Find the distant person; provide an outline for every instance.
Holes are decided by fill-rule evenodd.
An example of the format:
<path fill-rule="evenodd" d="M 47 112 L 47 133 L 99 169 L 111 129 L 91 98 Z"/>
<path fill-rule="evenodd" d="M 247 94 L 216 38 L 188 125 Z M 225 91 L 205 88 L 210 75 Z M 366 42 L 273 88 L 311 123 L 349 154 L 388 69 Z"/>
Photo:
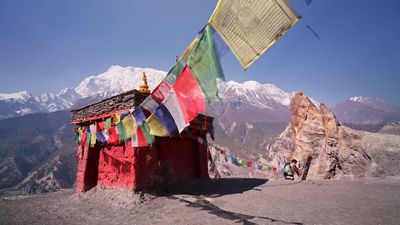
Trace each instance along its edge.
<path fill-rule="evenodd" d="M 294 180 L 294 176 L 295 172 L 299 177 L 300 172 L 299 169 L 296 164 L 297 164 L 297 160 L 296 159 L 292 159 L 290 163 L 287 162 L 283 168 L 283 175 L 285 180 Z"/>

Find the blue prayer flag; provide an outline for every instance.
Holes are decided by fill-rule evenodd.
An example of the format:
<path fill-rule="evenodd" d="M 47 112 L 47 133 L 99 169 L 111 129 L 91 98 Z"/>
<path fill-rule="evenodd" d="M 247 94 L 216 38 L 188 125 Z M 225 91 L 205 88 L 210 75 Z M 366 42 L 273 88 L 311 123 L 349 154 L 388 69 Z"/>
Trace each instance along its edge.
<path fill-rule="evenodd" d="M 156 109 L 156 110 L 154 114 L 159 120 L 162 124 L 170 136 L 174 135 L 178 130 L 178 129 L 172 116 L 166 107 L 162 104 Z"/>

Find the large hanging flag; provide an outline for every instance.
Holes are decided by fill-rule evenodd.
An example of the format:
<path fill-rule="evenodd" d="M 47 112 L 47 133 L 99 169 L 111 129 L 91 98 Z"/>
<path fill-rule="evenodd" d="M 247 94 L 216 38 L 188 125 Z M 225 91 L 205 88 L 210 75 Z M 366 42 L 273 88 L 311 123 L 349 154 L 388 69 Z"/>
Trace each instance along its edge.
<path fill-rule="evenodd" d="M 122 122 L 125 132 L 126 138 L 129 138 L 136 134 L 136 125 L 135 121 L 132 116 L 133 115 L 129 114 L 124 117 L 123 116 Z"/>
<path fill-rule="evenodd" d="M 193 52 L 189 57 L 187 63 L 198 82 L 208 102 L 212 102 L 212 101 L 217 95 L 217 78 L 224 80 L 224 77 L 219 57 L 214 44 L 214 37 L 212 33 L 211 26 L 207 25 L 204 30 L 198 44 Z"/>
<path fill-rule="evenodd" d="M 164 127 L 162 123 L 159 120 L 154 114 L 151 114 L 147 119 L 146 121 L 149 127 L 150 133 L 151 135 L 163 137 L 169 136 L 168 132 L 167 131 Z"/>
<path fill-rule="evenodd" d="M 206 112 L 206 103 L 205 97 L 197 81 L 192 74 L 189 67 L 185 66 L 181 74 L 178 78 L 173 88 L 174 91 L 179 102 L 181 108 L 184 115 L 185 122 L 188 123 L 193 119 L 201 112 Z"/>
<path fill-rule="evenodd" d="M 219 0 L 218 4 L 209 22 L 218 32 L 225 41 L 232 51 L 245 70 L 269 48 L 289 29 L 298 21 L 299 17 L 286 0 L 233 0 Z"/>
<path fill-rule="evenodd" d="M 178 99 L 174 90 L 172 88 L 164 100 L 162 104 L 165 106 L 170 113 L 178 129 L 179 133 L 180 133 L 190 124 L 185 122 L 184 112 L 182 110 Z"/>

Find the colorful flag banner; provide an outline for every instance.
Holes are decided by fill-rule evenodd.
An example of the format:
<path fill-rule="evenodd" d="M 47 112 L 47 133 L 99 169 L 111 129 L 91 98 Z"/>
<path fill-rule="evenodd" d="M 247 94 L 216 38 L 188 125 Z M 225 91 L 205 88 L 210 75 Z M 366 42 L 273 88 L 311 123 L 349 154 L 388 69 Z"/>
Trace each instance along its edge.
<path fill-rule="evenodd" d="M 169 135 L 169 136 L 173 136 L 178 130 L 178 129 L 172 116 L 166 107 L 162 104 L 157 108 L 157 109 L 154 114 L 162 124 L 167 131 Z"/>
<path fill-rule="evenodd" d="M 241 0 L 219 0 L 218 4 L 209 22 L 218 32 L 225 41 L 245 70 L 269 48 L 289 29 L 298 21 L 299 17 L 286 0 L 259 0 L 255 1 Z"/>
<path fill-rule="evenodd" d="M 188 123 L 193 119 L 201 112 L 205 112 L 206 108 L 205 97 L 197 81 L 193 76 L 189 68 L 190 67 L 185 66 L 181 74 L 178 78 L 173 88 L 179 101 L 183 114 L 184 114 L 185 122 Z"/>
<path fill-rule="evenodd" d="M 182 110 L 178 99 L 174 90 L 172 89 L 171 89 L 168 94 L 167 96 L 162 103 L 170 113 L 177 127 L 179 133 L 180 133 L 190 124 L 185 122 L 184 112 Z"/>
<path fill-rule="evenodd" d="M 217 96 L 217 78 L 224 79 L 223 73 L 218 54 L 214 45 L 214 37 L 213 37 L 211 28 L 208 24 L 205 28 L 197 46 L 193 52 L 189 57 L 187 63 L 198 82 L 208 102 L 211 103 L 213 99 Z"/>
<path fill-rule="evenodd" d="M 169 136 L 168 132 L 167 131 L 157 117 L 153 114 L 151 114 L 147 119 L 146 121 L 148 125 L 150 130 L 150 134 L 156 136 L 164 137 Z"/>

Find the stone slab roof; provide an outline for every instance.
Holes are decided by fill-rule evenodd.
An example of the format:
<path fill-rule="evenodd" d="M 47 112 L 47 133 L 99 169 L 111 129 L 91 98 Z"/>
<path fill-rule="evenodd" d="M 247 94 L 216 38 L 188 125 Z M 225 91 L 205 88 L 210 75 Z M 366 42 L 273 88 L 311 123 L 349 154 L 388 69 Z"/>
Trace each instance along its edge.
<path fill-rule="evenodd" d="M 71 110 L 72 114 L 72 123 L 78 123 L 96 119 L 109 116 L 112 113 L 121 111 L 125 111 L 136 107 L 140 105 L 140 104 L 149 94 L 139 92 L 138 90 L 134 89 L 135 90 L 128 91 L 111 97 L 103 100 L 99 102 L 88 105 L 78 109 Z"/>

